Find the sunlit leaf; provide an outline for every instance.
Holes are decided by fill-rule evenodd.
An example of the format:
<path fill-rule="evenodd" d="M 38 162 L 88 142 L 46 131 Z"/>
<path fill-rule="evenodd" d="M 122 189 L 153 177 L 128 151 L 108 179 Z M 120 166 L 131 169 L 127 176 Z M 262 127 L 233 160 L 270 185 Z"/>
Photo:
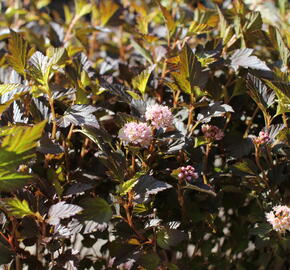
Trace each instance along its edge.
<path fill-rule="evenodd" d="M 239 68 L 239 67 L 256 69 L 259 70 L 263 70 L 270 71 L 269 67 L 266 64 L 266 63 L 261 60 L 257 57 L 256 56 L 252 56 L 253 50 L 254 49 L 244 48 L 246 49 L 241 49 L 235 50 L 231 57 L 230 58 L 231 62 L 231 66 L 236 72 Z"/>
<path fill-rule="evenodd" d="M 5 209 L 8 211 L 9 215 L 14 216 L 18 218 L 22 218 L 25 216 L 30 215 L 34 215 L 34 213 L 30 208 L 27 201 L 23 200 L 22 201 L 17 198 L 12 198 L 4 201 Z"/>
<path fill-rule="evenodd" d="M 254 76 L 250 74 L 248 74 L 246 82 L 247 82 L 247 87 L 248 87 L 250 91 L 249 92 L 250 95 L 260 108 L 260 109 L 264 111 L 274 103 L 275 99 L 275 93 L 268 88 L 261 80 Z"/>
<path fill-rule="evenodd" d="M 141 72 L 141 73 L 132 79 L 132 83 L 134 88 L 139 90 L 143 96 L 144 94 L 146 89 L 147 83 L 152 71 L 154 70 L 155 66 L 156 65 L 154 65 L 150 67 Z"/>
<path fill-rule="evenodd" d="M 204 71 L 200 63 L 197 58 L 188 44 L 185 44 L 179 56 L 180 60 L 179 65 L 179 72 L 172 72 L 171 74 L 179 88 L 183 91 L 187 93 L 193 93 L 194 91 L 194 86 L 203 87 L 204 87 L 208 77 L 208 73 Z"/>
<path fill-rule="evenodd" d="M 27 68 L 28 52 L 28 43 L 22 38 L 20 34 L 15 32 L 11 29 L 10 30 L 11 39 L 9 41 L 9 45 L 8 50 L 9 48 L 10 55 L 7 56 L 7 59 L 10 65 L 19 73 L 23 75 L 25 74 L 26 66 Z"/>
<path fill-rule="evenodd" d="M 76 16 L 81 17 L 89 13 L 91 10 L 92 5 L 90 3 L 86 3 L 88 2 L 84 0 L 75 0 L 75 6 L 76 12 Z"/>
<path fill-rule="evenodd" d="M 168 10 L 161 4 L 159 0 L 157 1 L 162 12 L 164 19 L 165 20 L 169 35 L 170 38 L 174 33 L 176 29 L 176 24 L 172 16 Z"/>
<path fill-rule="evenodd" d="M 28 175 L 22 174 L 15 172 L 10 172 L 6 170 L 0 169 L 0 191 L 9 192 L 11 192 L 16 190 L 22 187 L 26 184 L 30 182 L 29 181 L 33 179 L 33 175 Z"/>
<path fill-rule="evenodd" d="M 83 210 L 80 206 L 72 204 L 67 204 L 67 203 L 63 201 L 61 202 L 60 202 L 51 206 L 48 212 L 48 218 L 47 222 L 52 225 L 56 225 L 59 224 L 60 220 L 66 218 L 68 218 L 74 216 Z"/>
<path fill-rule="evenodd" d="M 149 52 L 138 44 L 137 42 L 132 39 L 131 42 L 135 50 L 139 53 L 151 64 L 153 64 L 153 61 L 152 60 Z"/>
<path fill-rule="evenodd" d="M 60 121 L 60 124 L 65 127 L 70 126 L 68 125 L 73 124 L 77 126 L 84 126 L 82 125 L 90 126 L 95 128 L 99 128 L 99 124 L 94 114 L 92 114 L 98 110 L 94 107 L 90 105 L 74 105 L 67 109 L 64 115 Z"/>

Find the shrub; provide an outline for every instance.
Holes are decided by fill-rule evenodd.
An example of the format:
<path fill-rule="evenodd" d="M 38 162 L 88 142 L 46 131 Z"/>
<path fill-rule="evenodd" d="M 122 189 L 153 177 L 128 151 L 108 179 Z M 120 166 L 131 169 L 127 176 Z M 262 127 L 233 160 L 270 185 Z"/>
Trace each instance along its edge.
<path fill-rule="evenodd" d="M 288 118 L 290 110 L 289 61 L 289 11 L 287 1 L 257 1 L 251 0 L 218 1 L 159 0 L 39 1 L 27 0 L 23 1 L 2 1 L 1 27 L 0 84 L 0 192 L 0 265 L 5 269 L 183 269 L 289 269 L 290 239 L 290 135 Z"/>

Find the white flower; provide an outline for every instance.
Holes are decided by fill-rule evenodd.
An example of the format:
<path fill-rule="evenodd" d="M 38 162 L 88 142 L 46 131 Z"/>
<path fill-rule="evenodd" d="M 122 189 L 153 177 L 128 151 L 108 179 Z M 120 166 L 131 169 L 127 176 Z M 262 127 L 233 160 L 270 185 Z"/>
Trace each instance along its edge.
<path fill-rule="evenodd" d="M 289 232 L 290 230 L 290 208 L 285 205 L 279 205 L 274 207 L 273 206 L 273 211 L 266 213 L 266 218 L 268 222 L 272 225 L 274 230 L 281 233 L 285 233 L 287 229 Z"/>
<path fill-rule="evenodd" d="M 151 121 L 151 125 L 157 128 L 164 128 L 164 129 L 172 125 L 173 121 L 173 117 L 171 112 L 169 108 L 166 106 L 164 106 L 157 104 L 149 106 L 148 106 L 146 110 L 145 117 L 147 121 Z"/>

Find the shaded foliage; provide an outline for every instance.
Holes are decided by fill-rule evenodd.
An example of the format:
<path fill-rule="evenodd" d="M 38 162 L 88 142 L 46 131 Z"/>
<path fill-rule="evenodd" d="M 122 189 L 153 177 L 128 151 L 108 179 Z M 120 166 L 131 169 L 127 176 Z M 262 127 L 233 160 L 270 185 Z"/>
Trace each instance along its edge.
<path fill-rule="evenodd" d="M 287 1 L 220 0 L 190 1 L 113 0 L 17 1 L 1 1 L 0 31 L 0 265 L 6 269 L 165 269 L 173 270 L 202 269 L 245 269 L 290 269 L 290 231 L 282 234 L 272 229 L 265 216 L 274 205 L 290 205 L 290 139 L 289 122 L 290 108 L 289 65 L 289 5 Z M 173 116 L 166 127 L 154 128 L 152 122 L 147 121 L 148 132 L 125 144 L 119 131 L 128 122 L 146 122 L 146 110 L 155 104 L 168 106 Z M 219 135 L 204 132 L 204 124 L 214 125 L 213 132 L 219 131 Z M 149 143 L 143 149 L 137 141 L 147 136 Z M 193 177 L 183 174 L 187 169 Z"/>

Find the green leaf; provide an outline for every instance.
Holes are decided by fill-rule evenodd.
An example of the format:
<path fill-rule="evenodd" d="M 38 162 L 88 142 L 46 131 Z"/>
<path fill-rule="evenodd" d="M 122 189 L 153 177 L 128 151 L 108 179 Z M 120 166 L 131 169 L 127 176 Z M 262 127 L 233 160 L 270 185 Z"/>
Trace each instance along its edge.
<path fill-rule="evenodd" d="M 18 166 L 28 159 L 32 158 L 36 154 L 31 151 L 37 146 L 37 140 L 41 137 L 46 121 L 44 121 L 32 127 L 21 126 L 19 127 L 14 127 L 6 129 L 0 129 L 0 135 L 5 136 L 2 142 L 0 150 L 0 191 L 12 191 L 18 188 L 20 188 L 33 178 L 33 175 L 23 174 L 17 173 Z"/>
<path fill-rule="evenodd" d="M 250 35 L 251 33 L 256 31 L 261 30 L 262 24 L 263 23 L 262 20 L 260 12 L 250 12 L 245 15 L 246 22 L 243 27 L 245 32 L 246 32 L 246 35 Z"/>
<path fill-rule="evenodd" d="M 132 84 L 134 88 L 139 90 L 143 96 L 145 93 L 145 92 L 148 80 L 151 74 L 151 73 L 155 67 L 155 65 L 152 66 L 144 70 L 138 75 L 132 79 Z"/>
<path fill-rule="evenodd" d="M 1 240 L 0 245 L 0 265 L 11 263 L 9 262 L 12 260 L 14 253 L 8 246 L 3 244 Z"/>
<path fill-rule="evenodd" d="M 59 48 L 49 47 L 46 52 L 46 54 L 50 59 L 50 65 L 61 65 L 65 63 L 65 62 L 68 58 L 68 56 L 67 52 L 65 48 Z"/>
<path fill-rule="evenodd" d="M 86 198 L 81 201 L 80 204 L 84 209 L 82 216 L 85 220 L 92 220 L 96 222 L 101 224 L 104 223 L 108 223 L 112 217 L 112 210 L 110 206 L 104 199 L 100 198 Z"/>
<path fill-rule="evenodd" d="M 25 86 L 21 84 L 11 83 L 13 84 L 4 84 L 0 85 L 0 96 L 2 96 L 7 93 L 12 92 L 14 90 L 18 91 L 15 93 L 23 93 L 29 91 L 30 87 L 29 86 Z M 13 96 L 12 97 L 13 99 Z"/>
<path fill-rule="evenodd" d="M 206 24 L 197 22 L 196 21 L 192 21 L 190 25 L 188 30 L 188 34 L 186 35 L 199 34 L 206 33 L 212 30 L 213 28 L 210 26 Z"/>
<path fill-rule="evenodd" d="M 42 133 L 43 130 L 46 124 L 46 121 L 43 121 L 31 127 L 14 127 L 10 129 L 10 134 L 3 139 L 2 146 L 8 151 L 13 152 L 19 155 L 23 154 L 26 155 L 27 151 L 31 150 L 37 146 L 37 142 L 40 137 L 41 137 Z M 2 163 L 0 158 L 0 164 Z"/>
<path fill-rule="evenodd" d="M 20 34 L 17 33 L 10 29 L 10 32 L 11 38 L 9 41 L 8 49 L 10 53 L 7 57 L 7 59 L 10 65 L 19 73 L 23 75 L 25 75 L 26 65 L 27 67 L 28 51 L 28 43 L 22 38 Z"/>
<path fill-rule="evenodd" d="M 101 26 L 105 26 L 110 19 L 116 12 L 119 8 L 119 6 L 114 2 L 116 1 L 110 0 L 101 0 L 99 7 L 100 17 L 100 22 Z"/>
<path fill-rule="evenodd" d="M 168 267 L 168 270 L 179 270 L 179 268 L 176 264 L 170 263 L 169 263 L 167 267 Z"/>
<path fill-rule="evenodd" d="M 25 94 L 29 91 L 30 91 L 31 88 L 32 87 L 19 84 L 4 84 L 0 85 L 0 115 L 11 105 L 13 101 L 17 99 L 21 96 Z"/>
<path fill-rule="evenodd" d="M 225 44 L 225 46 L 234 35 L 234 29 L 232 25 L 229 25 L 221 11 L 219 7 L 217 6 L 219 16 L 220 26 L 220 35 L 223 40 L 223 44 Z"/>
<path fill-rule="evenodd" d="M 138 260 L 138 264 L 143 267 L 147 270 L 153 270 L 157 269 L 158 266 L 160 262 L 160 258 L 159 257 L 156 253 L 152 252 L 146 254 L 141 256 Z"/>
<path fill-rule="evenodd" d="M 253 235 L 256 235 L 263 236 L 270 232 L 272 229 L 271 225 L 268 223 L 259 223 L 257 227 L 250 229 L 249 233 Z"/>
<path fill-rule="evenodd" d="M 16 190 L 22 187 L 30 181 L 33 177 L 33 175 L 28 175 L 22 174 L 15 172 L 10 172 L 6 170 L 0 169 L 0 191 L 7 192 L 11 192 Z"/>
<path fill-rule="evenodd" d="M 170 249 L 170 247 L 172 247 L 176 246 L 187 238 L 187 234 L 186 233 L 176 229 L 162 229 L 157 232 L 157 243 L 161 248 L 166 249 Z"/>
<path fill-rule="evenodd" d="M 49 76 L 51 67 L 49 60 L 49 57 L 46 56 L 41 53 L 42 52 L 36 51 L 32 56 L 29 61 L 30 65 L 30 67 L 29 71 L 31 76 L 35 78 L 35 80 L 36 80 L 43 85 L 47 85 L 48 83 Z"/>
<path fill-rule="evenodd" d="M 275 99 L 275 93 L 268 88 L 261 80 L 254 76 L 250 74 L 248 74 L 246 81 L 248 89 L 249 89 L 249 94 L 263 112 L 266 113 L 267 108 L 271 106 L 274 103 Z"/>
<path fill-rule="evenodd" d="M 139 32 L 143 34 L 143 35 L 147 35 L 148 33 L 148 25 L 150 21 L 149 22 L 149 17 L 140 15 L 140 16 L 137 17 L 137 25 Z"/>
<path fill-rule="evenodd" d="M 132 39 L 131 41 L 132 45 L 136 51 L 140 53 L 149 63 L 153 64 L 153 62 L 151 58 L 150 53 L 142 47 L 135 41 Z"/>
<path fill-rule="evenodd" d="M 75 0 L 75 4 L 76 16 L 80 18 L 81 17 L 89 13 L 90 13 L 92 5 L 91 3 L 87 3 L 87 1 L 85 0 Z"/>
<path fill-rule="evenodd" d="M 207 143 L 207 140 L 203 137 L 205 136 L 197 136 L 199 137 L 195 137 L 194 146 L 194 148 L 196 148 Z"/>
<path fill-rule="evenodd" d="M 39 10 L 44 7 L 50 4 L 51 0 L 38 0 L 36 3 L 37 10 L 38 8 Z"/>
<path fill-rule="evenodd" d="M 286 46 L 284 42 L 281 34 L 278 29 L 275 28 L 276 36 L 277 43 L 280 56 L 282 60 L 284 66 L 287 67 L 288 61 L 289 55 L 290 57 L 290 52 L 288 47 Z"/>
<path fill-rule="evenodd" d="M 158 246 L 164 249 L 168 249 L 170 248 L 169 241 L 169 236 L 168 232 L 164 229 L 159 231 L 158 231 L 156 235 L 157 237 L 157 242 Z"/>
<path fill-rule="evenodd" d="M 276 112 L 276 116 L 281 114 L 284 113 L 290 112 L 290 87 L 289 83 L 279 82 L 278 82 L 266 80 L 265 81 L 268 87 L 270 87 L 275 92 L 277 97 L 278 97 L 278 104 Z"/>
<path fill-rule="evenodd" d="M 26 200 L 21 201 L 17 198 L 12 198 L 4 201 L 5 208 L 10 216 L 14 216 L 18 218 L 23 218 L 24 216 L 33 215 L 34 215 L 34 213 L 30 208 Z"/>
<path fill-rule="evenodd" d="M 176 72 L 172 72 L 171 74 L 173 77 L 175 81 L 177 86 L 177 89 L 182 91 L 188 94 L 192 93 L 192 89 L 189 80 L 185 79 L 187 78 L 183 76 L 183 74 Z M 174 85 L 175 84 L 170 83 L 172 84 L 168 84 L 172 90 L 176 88 Z"/>
<path fill-rule="evenodd" d="M 211 186 L 205 185 L 203 184 L 201 187 L 187 183 L 183 188 L 188 189 L 194 190 L 205 193 L 209 194 L 213 196 L 214 196 L 218 195 L 209 187 Z"/>
<path fill-rule="evenodd" d="M 31 76 L 35 78 L 40 84 L 47 86 L 49 81 L 49 79 L 52 69 L 55 65 L 60 65 L 64 64 L 68 57 L 66 49 L 62 48 L 54 48 L 50 47 L 47 51 L 47 56 L 43 55 L 40 51 L 35 52 L 29 60 L 29 72 Z"/>
<path fill-rule="evenodd" d="M 284 16 L 286 13 L 287 8 L 287 4 L 290 3 L 286 0 L 279 0 L 278 2 L 280 13 Z"/>
<path fill-rule="evenodd" d="M 166 24 L 168 31 L 169 37 L 170 37 L 175 33 L 176 27 L 177 26 L 172 16 L 168 10 L 161 4 L 159 0 L 157 0 L 158 4 L 162 12 L 162 14 L 166 23 Z"/>
<path fill-rule="evenodd" d="M 133 178 L 129 180 L 124 182 L 125 183 L 120 184 L 119 187 L 118 193 L 122 196 L 128 193 L 137 183 L 137 178 Z"/>
<path fill-rule="evenodd" d="M 199 62 L 197 58 L 194 54 L 192 50 L 187 43 L 186 43 L 181 52 L 179 56 L 180 61 L 179 62 L 179 72 L 172 72 L 171 74 L 179 88 L 186 93 L 193 93 L 195 88 L 193 87 L 198 86 L 202 88 L 205 84 L 207 80 L 208 76 L 207 72 L 203 72 L 202 69 L 201 63 Z"/>
<path fill-rule="evenodd" d="M 258 175 L 258 171 L 257 167 L 254 162 L 249 159 L 244 159 L 243 161 L 237 162 L 232 166 L 240 171 L 250 175 Z"/>

